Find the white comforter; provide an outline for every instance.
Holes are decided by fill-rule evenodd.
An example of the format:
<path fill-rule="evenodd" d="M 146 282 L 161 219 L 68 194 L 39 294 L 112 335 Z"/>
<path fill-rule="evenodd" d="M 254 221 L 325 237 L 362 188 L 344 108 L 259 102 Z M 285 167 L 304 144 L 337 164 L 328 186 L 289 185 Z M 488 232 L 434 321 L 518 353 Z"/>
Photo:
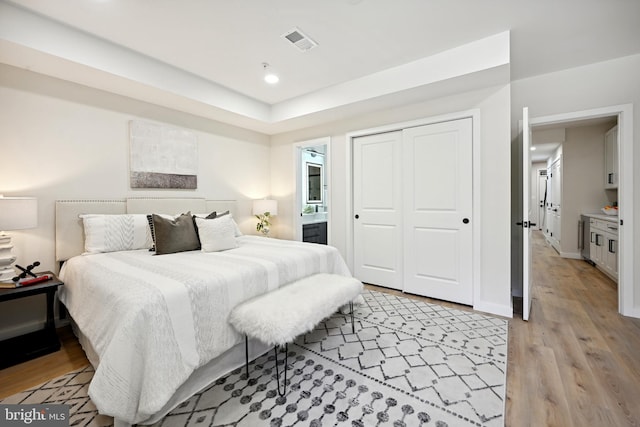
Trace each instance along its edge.
<path fill-rule="evenodd" d="M 79 328 L 88 339 L 100 360 L 89 389 L 90 396 L 100 412 L 130 423 L 142 422 L 158 412 L 193 371 L 240 342 L 243 338 L 226 322 L 230 311 L 241 302 L 313 273 L 325 272 L 350 276 L 347 265 L 334 247 L 251 236 L 238 237 L 239 248 L 223 252 L 207 253 L 196 251 L 167 255 L 157 255 L 145 250 L 76 256 L 65 263 L 60 275 L 65 284 L 61 290 L 61 299 Z"/>

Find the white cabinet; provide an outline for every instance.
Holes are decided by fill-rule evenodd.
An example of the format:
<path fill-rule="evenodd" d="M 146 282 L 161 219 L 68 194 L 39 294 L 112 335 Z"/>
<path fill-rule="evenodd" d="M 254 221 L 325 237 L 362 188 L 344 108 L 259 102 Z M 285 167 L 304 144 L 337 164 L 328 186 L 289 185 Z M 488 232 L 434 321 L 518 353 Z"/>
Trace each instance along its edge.
<path fill-rule="evenodd" d="M 617 282 L 618 276 L 618 238 L 617 234 L 609 233 L 605 233 L 605 245 L 603 248 L 603 264 L 607 273 Z"/>
<path fill-rule="evenodd" d="M 618 276 L 618 226 L 616 222 L 600 220 L 594 218 L 590 218 L 590 226 L 591 230 L 590 241 L 590 255 L 591 259 L 596 265 L 600 269 L 617 282 Z"/>
<path fill-rule="evenodd" d="M 604 174 L 605 182 L 605 189 L 618 189 L 618 183 L 618 127 L 616 125 L 605 134 L 605 157 L 605 176 Z"/>
<path fill-rule="evenodd" d="M 590 223 L 591 221 L 590 252 L 590 256 L 591 260 L 597 265 L 601 265 L 603 261 L 602 250 L 604 243 L 604 236 L 602 230 L 595 228 L 595 220 L 591 218 Z"/>

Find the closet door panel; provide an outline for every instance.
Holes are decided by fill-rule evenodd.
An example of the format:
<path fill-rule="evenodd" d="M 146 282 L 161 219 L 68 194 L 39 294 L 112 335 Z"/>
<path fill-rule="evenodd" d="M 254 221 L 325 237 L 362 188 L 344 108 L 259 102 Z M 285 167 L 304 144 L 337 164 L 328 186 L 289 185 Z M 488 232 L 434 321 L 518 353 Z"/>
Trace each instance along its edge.
<path fill-rule="evenodd" d="M 402 290 L 402 210 L 401 159 L 401 131 L 361 137 L 354 139 L 353 152 L 354 166 L 353 171 L 354 199 L 354 276 L 363 282 Z"/>
<path fill-rule="evenodd" d="M 472 245 L 472 119 L 462 119 L 403 130 L 404 242 L 404 250 L 406 254 L 404 266 L 404 290 L 408 292 L 465 304 L 473 304 L 472 271 L 473 260 Z"/>
<path fill-rule="evenodd" d="M 456 209 L 458 195 L 457 186 L 457 176 L 458 172 L 456 162 L 457 156 L 457 144 L 451 141 L 451 135 L 445 134 L 415 136 L 413 143 L 414 154 L 411 158 L 413 175 L 411 179 L 414 184 L 418 184 L 418 190 L 425 184 L 430 186 L 428 191 L 415 191 L 407 196 L 413 198 L 413 209 L 417 211 L 451 211 Z"/>
<path fill-rule="evenodd" d="M 415 245 L 415 249 L 412 253 L 416 276 L 422 278 L 435 281 L 455 283 L 459 281 L 459 266 L 457 262 L 458 257 L 449 255 L 459 253 L 459 237 L 457 232 L 451 230 L 431 228 L 421 228 L 417 227 L 414 229 Z M 431 260 L 430 262 L 424 262 L 425 258 Z"/>

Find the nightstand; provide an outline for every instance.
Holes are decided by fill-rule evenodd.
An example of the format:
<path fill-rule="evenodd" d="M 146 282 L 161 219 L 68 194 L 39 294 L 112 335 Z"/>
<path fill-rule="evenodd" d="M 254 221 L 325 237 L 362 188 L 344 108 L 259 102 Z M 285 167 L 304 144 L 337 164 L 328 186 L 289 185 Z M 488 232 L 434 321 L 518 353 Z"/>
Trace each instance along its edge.
<path fill-rule="evenodd" d="M 42 294 L 46 294 L 46 320 L 44 328 L 40 330 L 0 341 L 0 369 L 2 369 L 56 351 L 60 349 L 60 343 L 56 332 L 54 318 L 54 298 L 58 287 L 64 284 L 54 275 L 52 279 L 38 284 L 21 287 L 6 289 L 0 289 L 0 302 L 12 300 Z"/>

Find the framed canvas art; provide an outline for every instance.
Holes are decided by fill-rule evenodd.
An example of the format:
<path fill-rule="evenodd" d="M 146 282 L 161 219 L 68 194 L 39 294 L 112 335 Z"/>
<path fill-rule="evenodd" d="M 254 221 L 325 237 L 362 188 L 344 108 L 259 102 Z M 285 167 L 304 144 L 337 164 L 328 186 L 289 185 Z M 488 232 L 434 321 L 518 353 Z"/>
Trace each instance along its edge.
<path fill-rule="evenodd" d="M 184 129 L 166 126 L 161 124 L 137 120 L 132 120 L 130 124 L 130 188 L 185 189 L 197 189 L 198 154 L 197 138 L 194 132 Z"/>

